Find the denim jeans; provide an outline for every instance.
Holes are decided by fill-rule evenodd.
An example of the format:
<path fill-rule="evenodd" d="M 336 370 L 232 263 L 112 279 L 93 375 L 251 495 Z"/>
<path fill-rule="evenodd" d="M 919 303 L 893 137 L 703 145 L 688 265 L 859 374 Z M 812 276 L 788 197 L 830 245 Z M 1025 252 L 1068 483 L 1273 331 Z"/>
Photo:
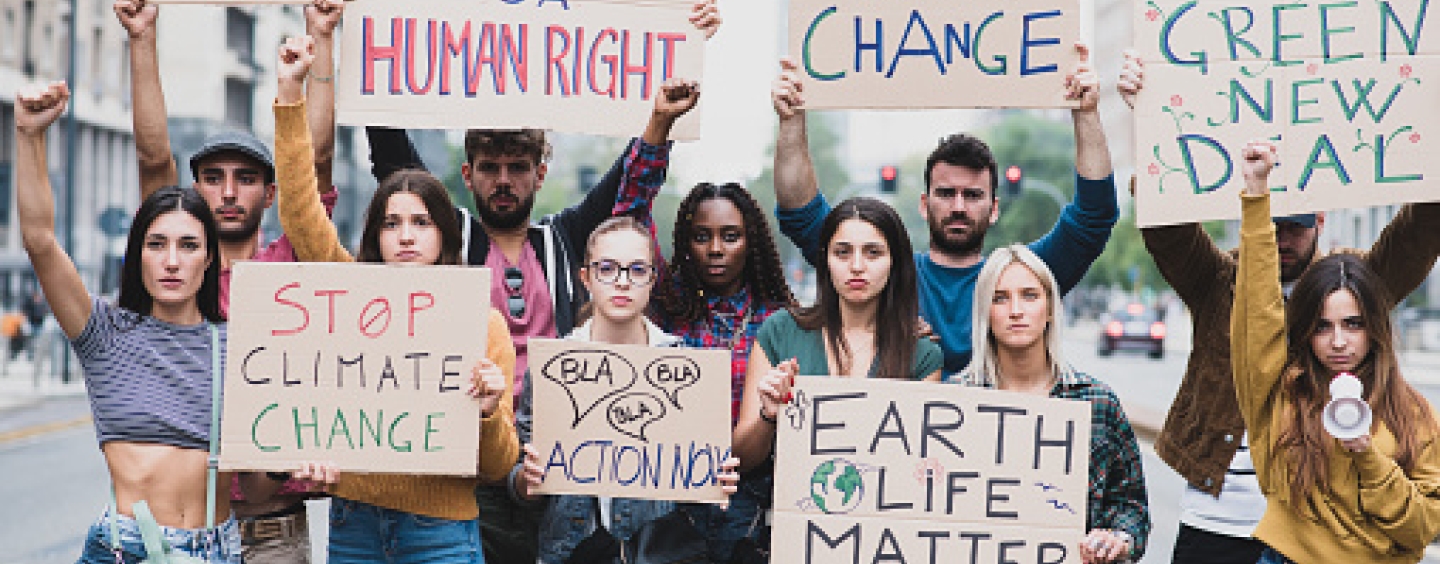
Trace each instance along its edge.
<path fill-rule="evenodd" d="M 241 564 L 241 544 L 237 521 L 233 517 L 211 529 L 181 529 L 160 526 L 161 534 L 175 554 L 194 556 L 214 564 Z M 117 564 L 117 557 L 112 548 L 110 519 L 113 519 L 121 541 L 121 558 L 125 564 L 136 564 L 148 558 L 140 533 L 139 525 L 133 517 L 125 516 L 108 509 L 90 528 L 78 564 Z"/>
<path fill-rule="evenodd" d="M 328 555 L 330 564 L 373 563 L 400 564 L 484 564 L 477 520 L 449 520 L 384 508 L 352 500 L 332 498 Z"/>
<path fill-rule="evenodd" d="M 773 475 L 772 468 L 759 472 L 753 471 L 742 475 L 737 492 L 730 497 L 727 509 L 721 510 L 717 504 L 683 504 L 681 508 L 691 515 L 692 521 L 707 539 L 711 562 L 729 563 L 736 544 L 741 538 L 748 538 L 765 548 L 770 545 L 770 527 L 765 521 L 765 513 L 772 507 Z"/>
<path fill-rule="evenodd" d="M 1258 564 L 1293 564 L 1295 563 L 1273 549 L 1267 547 L 1261 555 Z"/>

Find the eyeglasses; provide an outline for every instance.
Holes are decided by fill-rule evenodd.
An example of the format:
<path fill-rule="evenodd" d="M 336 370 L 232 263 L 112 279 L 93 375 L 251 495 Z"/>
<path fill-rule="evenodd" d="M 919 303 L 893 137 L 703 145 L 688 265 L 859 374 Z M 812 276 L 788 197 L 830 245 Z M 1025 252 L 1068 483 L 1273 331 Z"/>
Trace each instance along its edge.
<path fill-rule="evenodd" d="M 601 283 L 610 284 L 616 283 L 623 271 L 632 284 L 641 286 L 648 285 L 654 277 L 655 267 L 647 262 L 636 262 L 626 266 L 612 260 L 594 261 L 589 265 L 595 278 Z"/>
<path fill-rule="evenodd" d="M 507 299 L 507 306 L 509 311 L 510 317 L 518 319 L 523 316 L 526 310 L 526 306 L 524 298 L 520 293 L 524 280 L 523 275 L 520 269 L 514 266 L 505 268 L 504 277 L 504 282 L 509 295 Z"/>

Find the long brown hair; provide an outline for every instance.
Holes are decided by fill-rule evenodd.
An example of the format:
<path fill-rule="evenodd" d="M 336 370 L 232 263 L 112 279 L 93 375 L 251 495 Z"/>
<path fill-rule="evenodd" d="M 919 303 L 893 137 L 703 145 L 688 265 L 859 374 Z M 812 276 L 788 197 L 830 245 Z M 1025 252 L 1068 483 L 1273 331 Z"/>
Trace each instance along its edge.
<path fill-rule="evenodd" d="M 376 263 L 385 262 L 379 247 L 379 236 L 384 226 L 390 197 L 397 193 L 411 193 L 420 198 L 441 236 L 441 249 L 436 265 L 462 265 L 461 257 L 462 235 L 457 213 L 443 184 L 431 174 L 422 170 L 402 169 L 391 174 L 378 186 L 366 211 L 364 227 L 356 258 L 357 262 Z"/>
<path fill-rule="evenodd" d="M 1356 256 L 1348 253 L 1332 255 L 1314 263 L 1298 279 L 1286 305 L 1287 331 L 1287 362 L 1280 386 L 1291 401 L 1285 408 L 1290 422 L 1278 435 L 1277 454 L 1287 457 L 1291 467 L 1291 506 L 1298 511 L 1305 511 L 1309 493 L 1328 489 L 1328 456 L 1335 443 L 1322 426 L 1322 412 L 1327 400 L 1331 375 L 1312 348 L 1312 337 L 1318 329 L 1326 299 L 1337 291 L 1348 290 L 1357 300 L 1370 347 L 1368 354 L 1354 372 L 1367 390 L 1365 397 L 1377 419 L 1393 434 L 1398 445 L 1395 461 L 1407 473 L 1413 470 L 1421 446 L 1435 435 L 1436 427 L 1428 401 L 1402 378 L 1393 340 L 1394 334 L 1389 312 L 1394 302 L 1377 274 Z"/>
<path fill-rule="evenodd" d="M 845 200 L 835 207 L 825 219 L 821 229 L 822 257 L 828 257 L 830 243 L 842 222 L 854 218 L 873 225 L 884 237 L 892 257 L 891 268 L 885 287 L 880 293 L 875 329 L 876 375 L 883 378 L 907 379 L 910 375 L 917 342 L 917 328 L 919 315 L 917 274 L 910 242 L 901 219 L 894 209 L 880 200 L 866 197 L 856 197 Z M 849 358 L 850 350 L 843 334 L 839 295 L 828 267 L 828 258 L 817 269 L 817 301 L 813 306 L 791 309 L 797 325 L 807 331 L 826 330 L 828 344 L 838 357 Z"/>

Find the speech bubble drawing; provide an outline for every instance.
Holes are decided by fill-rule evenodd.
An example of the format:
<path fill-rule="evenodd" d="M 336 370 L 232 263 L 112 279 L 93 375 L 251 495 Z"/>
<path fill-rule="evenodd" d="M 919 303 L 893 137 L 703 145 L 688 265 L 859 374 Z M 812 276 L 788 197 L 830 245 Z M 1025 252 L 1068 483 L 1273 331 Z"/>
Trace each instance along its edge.
<path fill-rule="evenodd" d="M 559 385 L 565 390 L 572 404 L 573 412 L 572 429 L 577 427 L 594 408 L 609 399 L 630 389 L 639 377 L 637 371 L 627 358 L 613 352 L 600 350 L 572 350 L 555 356 L 542 367 L 541 376 Z"/>
<path fill-rule="evenodd" d="M 664 418 L 667 409 L 661 399 L 651 394 L 643 392 L 633 392 L 615 398 L 606 408 L 607 420 L 616 431 L 636 439 L 648 442 L 644 434 L 646 428 L 652 423 Z"/>
<path fill-rule="evenodd" d="M 677 355 L 658 357 L 645 367 L 645 379 L 666 395 L 677 409 L 684 410 L 677 399 L 679 391 L 694 385 L 700 380 L 701 370 L 698 364 L 692 359 Z"/>

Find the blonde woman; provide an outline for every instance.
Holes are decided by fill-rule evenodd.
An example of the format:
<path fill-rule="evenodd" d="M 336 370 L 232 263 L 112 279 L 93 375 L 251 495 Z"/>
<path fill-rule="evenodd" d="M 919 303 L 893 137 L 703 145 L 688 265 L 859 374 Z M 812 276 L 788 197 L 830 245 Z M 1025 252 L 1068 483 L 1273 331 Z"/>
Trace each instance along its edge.
<path fill-rule="evenodd" d="M 1114 392 L 1104 383 L 1069 366 L 1061 353 L 1061 314 L 1056 279 L 1042 260 L 1024 245 L 1014 245 L 994 251 L 978 275 L 973 316 L 974 354 L 970 364 L 956 377 L 961 384 L 1063 399 L 1090 401 L 1092 408 L 1091 450 L 1087 536 L 1078 546 L 1083 563 L 1133 562 L 1142 556 L 1151 526 L 1143 471 L 1136 437 Z"/>

